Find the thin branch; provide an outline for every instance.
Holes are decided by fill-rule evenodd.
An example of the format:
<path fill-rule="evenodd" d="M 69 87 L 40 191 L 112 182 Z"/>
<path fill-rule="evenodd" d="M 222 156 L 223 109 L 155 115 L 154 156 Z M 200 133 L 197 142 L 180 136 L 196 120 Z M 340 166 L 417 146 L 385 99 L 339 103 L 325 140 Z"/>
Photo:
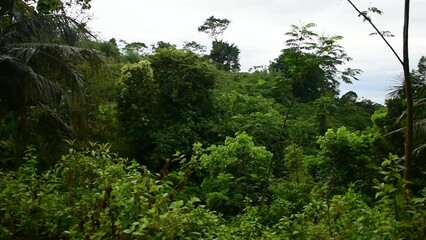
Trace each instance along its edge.
<path fill-rule="evenodd" d="M 379 30 L 368 16 L 366 16 L 366 14 L 362 12 L 355 6 L 351 0 L 347 0 L 352 6 L 360 15 L 364 17 L 364 19 L 370 23 L 372 27 L 376 30 L 377 34 L 381 36 L 381 37 L 394 54 L 395 56 L 401 64 L 402 65 L 404 66 L 404 62 L 403 61 L 392 46 L 387 40 L 383 33 L 379 31 Z"/>
<path fill-rule="evenodd" d="M 263 188 L 262 195 L 262 196 L 260 207 L 260 211 L 263 207 L 266 196 L 266 191 L 268 187 L 271 176 L 272 176 L 272 172 L 274 161 L 273 157 L 272 157 L 269 164 L 268 172 L 266 178 L 265 184 Z M 284 118 L 278 138 L 276 142 L 277 145 L 278 143 L 282 141 L 283 135 L 287 126 L 287 123 L 286 125 L 289 115 L 290 111 L 291 111 L 296 100 L 296 98 L 294 95 L 293 98 L 288 109 Z"/>

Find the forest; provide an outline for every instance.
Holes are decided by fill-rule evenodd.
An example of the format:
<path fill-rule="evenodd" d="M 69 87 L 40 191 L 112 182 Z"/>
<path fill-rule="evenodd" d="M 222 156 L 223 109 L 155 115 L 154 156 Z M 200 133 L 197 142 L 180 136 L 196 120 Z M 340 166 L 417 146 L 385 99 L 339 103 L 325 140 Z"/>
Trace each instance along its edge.
<path fill-rule="evenodd" d="M 247 72 L 240 71 L 239 45 L 223 40 L 223 33 L 233 21 L 208 15 L 196 30 L 211 37 L 211 47 L 187 40 L 182 47 L 163 39 L 155 43 L 130 42 L 114 39 L 100 40 L 88 29 L 85 14 L 90 8 L 90 0 L 3 0 L 0 5 L 0 239 L 387 239 L 426 239 L 426 104 L 426 57 L 422 57 L 408 70 L 408 61 L 399 58 L 405 78 L 389 92 L 384 105 L 359 97 L 355 91 L 341 93 L 338 86 L 358 80 L 361 69 L 350 68 L 352 59 L 341 44 L 342 36 L 318 34 L 315 23 L 290 25 L 286 31 L 282 52 L 266 66 L 254 66 Z M 359 12 L 366 28 L 374 26 L 371 16 L 381 12 L 375 7 Z M 390 33 L 377 31 L 384 39 Z"/>

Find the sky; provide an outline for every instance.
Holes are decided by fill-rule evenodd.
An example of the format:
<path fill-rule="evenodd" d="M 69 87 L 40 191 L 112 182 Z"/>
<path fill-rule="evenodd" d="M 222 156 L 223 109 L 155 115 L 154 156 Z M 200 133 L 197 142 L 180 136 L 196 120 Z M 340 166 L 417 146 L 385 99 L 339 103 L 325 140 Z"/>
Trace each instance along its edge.
<path fill-rule="evenodd" d="M 360 69 L 364 72 L 358 76 L 359 80 L 351 84 L 340 84 L 341 95 L 348 91 L 355 91 L 359 98 L 365 98 L 383 104 L 389 89 L 401 81 L 402 67 L 395 56 L 378 36 L 368 36 L 374 31 L 370 25 L 362 20 L 346 0 L 182 0 L 91 0 L 93 19 L 88 26 L 103 40 L 113 38 L 129 42 L 142 42 L 148 45 L 161 41 L 169 42 L 181 48 L 185 41 L 195 41 L 210 48 L 211 40 L 207 34 L 198 32 L 197 28 L 210 16 L 229 19 L 231 23 L 223 36 L 223 40 L 239 46 L 241 71 L 246 71 L 253 66 L 267 65 L 277 57 L 285 46 L 286 32 L 290 31 L 290 26 L 311 23 L 317 24 L 315 31 L 320 34 L 329 35 L 340 35 L 344 37 L 341 44 L 353 61 L 347 64 L 347 67 Z M 388 40 L 402 58 L 403 0 L 352 0 L 361 10 L 365 10 L 370 6 L 375 6 L 385 13 L 380 16 L 373 16 L 373 22 L 383 31 L 390 31 L 395 37 Z M 419 58 L 426 55 L 426 0 L 411 0 L 410 41 L 410 69 L 416 69 Z"/>

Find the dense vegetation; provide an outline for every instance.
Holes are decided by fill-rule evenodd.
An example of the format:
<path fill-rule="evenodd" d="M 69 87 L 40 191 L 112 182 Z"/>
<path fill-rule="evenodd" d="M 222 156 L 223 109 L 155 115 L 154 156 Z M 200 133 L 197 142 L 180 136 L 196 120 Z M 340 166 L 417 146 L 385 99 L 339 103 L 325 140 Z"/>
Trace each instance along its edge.
<path fill-rule="evenodd" d="M 415 116 L 414 146 L 411 182 L 404 179 L 403 170 L 406 96 L 402 86 L 396 86 L 383 106 L 358 97 L 355 92 L 339 93 L 339 84 L 355 81 L 360 70 L 345 67 L 351 60 L 339 42 L 343 37 L 318 35 L 313 24 L 290 27 L 285 45 L 280 55 L 267 66 L 252 68 L 250 72 L 240 72 L 238 46 L 222 40 L 222 35 L 231 22 L 227 19 L 209 18 L 197 29 L 212 37 L 211 51 L 196 42 L 187 41 L 182 48 L 162 40 L 149 46 L 141 42 L 125 43 L 121 48 L 115 39 L 104 41 L 94 39 L 81 22 L 67 16 L 69 7 L 83 12 L 90 7 L 90 1 L 37 1 L 13 0 L 0 3 L 0 217 L 0 239 L 425 239 L 426 226 L 425 145 L 426 58 L 422 56 L 416 69 L 412 71 Z"/>

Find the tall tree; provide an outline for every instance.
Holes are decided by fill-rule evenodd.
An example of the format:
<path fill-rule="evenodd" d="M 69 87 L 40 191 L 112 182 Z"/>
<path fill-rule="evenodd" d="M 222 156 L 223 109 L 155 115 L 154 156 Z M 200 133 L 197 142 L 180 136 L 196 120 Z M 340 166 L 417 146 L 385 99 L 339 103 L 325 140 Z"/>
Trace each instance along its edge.
<path fill-rule="evenodd" d="M 84 61 L 93 62 L 99 59 L 95 51 L 81 47 L 82 41 L 91 37 L 90 33 L 79 23 L 73 19 L 63 14 L 45 14 L 36 11 L 25 1 L 13 1 L 12 6 L 4 11 L 0 17 L 2 21 L 0 27 L 0 87 L 1 91 L 0 100 L 0 109 L 3 113 L 12 111 L 17 114 L 20 121 L 18 135 L 14 138 L 20 146 L 18 152 L 22 152 L 25 145 L 28 140 L 28 122 L 30 115 L 30 110 L 39 109 L 45 117 L 52 120 L 56 126 L 61 126 L 56 130 L 67 136 L 72 132 L 79 136 L 85 129 L 85 116 L 82 110 L 85 104 L 83 90 L 83 77 L 78 70 L 78 64 Z M 59 111 L 64 106 L 68 106 L 68 119 L 61 115 Z M 52 6 L 51 11 L 57 9 Z"/>
<path fill-rule="evenodd" d="M 420 160 L 424 159 L 426 146 L 426 107 L 426 78 L 425 65 L 426 59 L 425 57 L 421 57 L 418 64 L 418 68 L 412 72 L 412 87 L 414 106 L 413 140 L 413 161 L 417 167 L 412 170 L 418 173 L 417 169 L 424 169 L 425 165 Z M 386 102 L 398 102 L 401 106 L 405 105 L 406 94 L 403 82 L 401 85 L 395 86 L 388 96 L 392 97 Z M 406 131 L 406 117 L 407 111 L 403 111 L 402 107 L 394 118 L 393 126 L 396 119 L 399 128 L 390 134 L 393 138 Z M 414 173 L 412 177 L 418 177 L 419 174 Z M 387 104 L 389 109 L 391 107 Z M 403 114 L 399 113 L 403 112 Z"/>
<path fill-rule="evenodd" d="M 407 115 L 406 113 L 407 124 L 405 136 L 404 170 L 404 179 L 408 181 L 411 179 L 412 160 L 413 138 L 414 116 L 414 106 L 411 75 L 409 65 L 409 53 L 408 46 L 409 32 L 410 6 L 410 0 L 404 0 L 403 37 L 403 58 L 401 58 L 387 40 L 386 38 L 390 34 L 386 31 L 380 31 L 377 27 L 372 21 L 371 17 L 367 14 L 370 12 L 381 14 L 383 13 L 380 10 L 374 7 L 370 7 L 367 11 L 363 11 L 359 10 L 355 4 L 351 0 L 347 0 L 351 5 L 359 14 L 365 21 L 369 22 L 371 26 L 375 29 L 376 33 L 380 36 L 394 54 L 397 59 L 401 64 L 403 69 L 404 75 L 404 85 L 406 97 L 406 103 Z M 408 183 L 406 187 L 409 187 Z"/>
<path fill-rule="evenodd" d="M 223 41 L 222 38 L 224 32 L 231 22 L 227 19 L 219 19 L 212 16 L 205 20 L 204 24 L 199 27 L 198 31 L 206 33 L 213 39 L 211 52 L 209 56 L 212 61 L 216 64 L 219 69 L 227 71 L 240 71 L 239 56 L 240 51 L 236 45 Z"/>
<path fill-rule="evenodd" d="M 341 67 L 352 60 L 346 53 L 344 49 L 338 42 L 344 38 L 338 35 L 334 36 L 321 36 L 314 32 L 312 28 L 316 26 L 313 22 L 308 24 L 299 26 L 295 25 L 291 25 L 291 30 L 285 34 L 290 38 L 286 42 L 286 48 L 282 50 L 282 54 L 270 65 L 270 69 L 283 73 L 284 77 L 293 81 L 293 92 L 295 96 L 305 101 L 314 100 L 322 95 L 327 93 L 336 96 L 338 93 L 339 82 L 351 83 L 361 71 L 357 69 L 347 68 L 341 70 Z"/>
<path fill-rule="evenodd" d="M 216 73 L 214 66 L 190 51 L 176 49 L 169 47 L 158 49 L 146 58 L 150 63 L 153 72 L 152 75 L 147 73 L 148 66 L 141 67 L 135 66 L 131 72 L 123 72 L 123 79 L 132 84 L 123 89 L 122 94 L 126 93 L 119 106 L 124 106 L 125 111 L 121 111 L 121 122 L 126 125 L 127 120 L 133 124 L 128 128 L 128 132 L 135 137 L 139 146 L 134 154 L 138 160 L 146 164 L 149 168 L 158 170 L 161 166 L 161 161 L 169 158 L 177 151 L 187 153 L 191 151 L 193 142 L 201 141 L 199 136 L 205 132 L 206 124 L 202 123 L 212 111 L 212 97 L 211 91 L 215 83 Z M 152 84 L 159 86 L 154 88 Z"/>
<path fill-rule="evenodd" d="M 130 64 L 123 67 L 122 70 L 120 84 L 121 92 L 118 100 L 119 120 L 124 133 L 123 136 L 127 139 L 130 149 L 130 156 L 140 158 L 140 155 L 151 149 L 152 145 L 152 135 L 158 125 L 158 106 L 159 88 L 158 84 L 154 79 L 153 71 L 148 61 L 141 61 L 138 63 Z"/>
<path fill-rule="evenodd" d="M 136 63 L 141 60 L 143 56 L 147 54 L 146 52 L 148 48 L 148 46 L 144 43 L 140 42 L 136 42 L 128 43 L 124 41 L 123 42 L 125 45 L 123 51 L 124 49 L 124 52 L 123 57 L 126 62 L 135 63 Z"/>
<path fill-rule="evenodd" d="M 215 63 L 218 68 L 219 69 L 227 71 L 239 71 L 240 69 L 239 56 L 240 51 L 236 45 L 227 43 L 228 42 L 220 41 L 213 41 L 212 45 L 212 49 L 209 56 L 211 60 Z"/>
<path fill-rule="evenodd" d="M 204 56 L 206 51 L 206 46 L 200 44 L 194 41 L 188 42 L 187 40 L 183 45 L 183 49 L 191 51 L 199 56 Z"/>
<path fill-rule="evenodd" d="M 335 94 L 336 90 L 327 85 L 323 70 L 318 65 L 315 60 L 315 56 L 308 54 L 302 53 L 293 49 L 284 49 L 281 55 L 270 64 L 270 69 L 283 74 L 283 79 L 290 79 L 292 83 L 292 92 L 295 97 L 304 102 L 308 101 L 312 101 L 329 92 Z"/>
<path fill-rule="evenodd" d="M 341 45 L 337 42 L 344 37 L 338 36 L 320 36 L 310 29 L 316 26 L 313 22 L 308 24 L 299 26 L 295 25 L 291 25 L 291 31 L 285 34 L 290 37 L 286 42 L 286 47 L 280 57 L 269 67 L 273 70 L 281 71 L 284 75 L 283 81 L 290 78 L 293 82 L 293 98 L 290 103 L 281 126 L 281 130 L 277 142 L 277 146 L 283 139 L 283 135 L 286 130 L 288 117 L 298 96 L 294 90 L 299 89 L 303 91 L 303 84 L 299 83 L 306 83 L 310 84 L 309 79 L 314 74 L 313 80 L 317 80 L 312 88 L 308 89 L 316 93 L 328 92 L 324 89 L 331 89 L 331 94 L 336 94 L 338 91 L 339 79 L 350 84 L 352 79 L 357 79 L 356 76 L 361 70 L 348 68 L 341 71 L 339 67 L 352 60 L 346 53 Z M 274 158 L 272 158 L 269 164 L 269 168 L 262 194 L 264 200 L 265 198 L 274 163 Z M 324 117 L 319 115 L 319 120 L 324 122 Z M 302 88 L 297 88 L 297 84 L 302 85 Z M 306 101 L 308 99 L 301 99 Z"/>
<path fill-rule="evenodd" d="M 213 40 L 214 41 L 221 41 L 223 39 L 221 39 L 225 30 L 227 29 L 230 23 L 230 20 L 226 19 L 214 18 L 216 17 L 212 16 L 205 20 L 206 21 L 202 24 L 204 25 L 199 26 L 198 31 L 203 32 L 209 35 Z M 220 36 L 220 40 L 219 39 Z"/>

